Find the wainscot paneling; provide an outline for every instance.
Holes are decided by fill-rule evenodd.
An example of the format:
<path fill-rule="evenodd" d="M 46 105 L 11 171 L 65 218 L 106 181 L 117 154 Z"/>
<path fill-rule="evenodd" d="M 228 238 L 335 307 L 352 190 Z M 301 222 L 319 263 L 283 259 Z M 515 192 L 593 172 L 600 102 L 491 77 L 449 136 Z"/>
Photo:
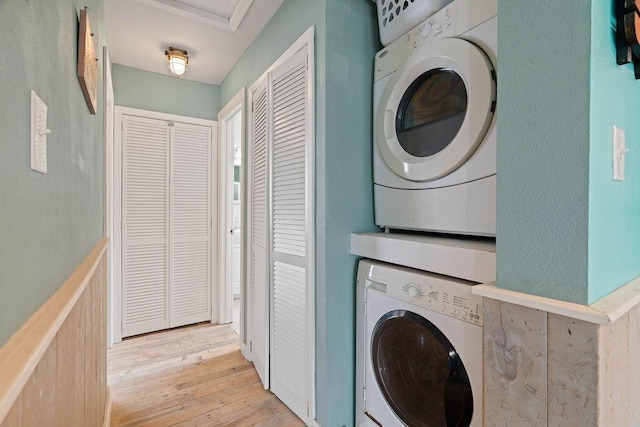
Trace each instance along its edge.
<path fill-rule="evenodd" d="M 577 425 L 586 427 L 597 425 L 597 364 L 598 342 L 598 325 L 553 314 L 548 314 L 548 417 L 549 425 Z"/>
<path fill-rule="evenodd" d="M 61 395 L 66 390 L 84 390 L 84 375 L 70 375 L 66 373 L 74 371 L 75 367 L 83 367 L 85 355 L 75 349 L 83 348 L 81 340 L 86 336 L 86 326 L 84 320 L 86 316 L 85 309 L 86 294 L 83 294 L 73 308 L 68 316 L 63 328 L 58 332 L 57 379 L 57 394 Z M 84 421 L 84 393 L 75 393 L 60 402 L 61 406 L 56 414 L 56 425 L 81 425 Z"/>
<path fill-rule="evenodd" d="M 630 393 L 628 399 L 629 402 L 640 402 L 640 314 L 640 305 L 633 308 L 629 313 L 629 356 L 630 354 L 629 365 L 630 369 L 626 372 L 630 379 Z M 635 405 L 630 415 L 630 425 L 635 426 L 640 426 L 640 408 Z"/>
<path fill-rule="evenodd" d="M 107 402 L 106 359 L 106 255 L 107 239 L 102 239 L 60 288 L 25 324 L 0 350 L 0 427 L 63 426 L 102 426 L 105 422 Z"/>
<path fill-rule="evenodd" d="M 598 354 L 600 361 L 598 373 L 599 383 L 599 426 L 630 426 L 630 413 L 632 405 L 637 407 L 637 401 L 630 405 L 621 402 L 629 402 L 630 378 L 629 372 L 638 368 L 630 366 L 629 341 L 629 315 L 627 314 L 610 325 L 599 327 L 599 350 Z"/>
<path fill-rule="evenodd" d="M 485 298 L 484 311 L 484 339 L 485 367 L 484 374 L 485 426 L 545 426 L 547 409 L 546 356 L 546 313 L 533 309 L 491 300 Z M 528 405 L 521 405 L 525 400 Z"/>
<path fill-rule="evenodd" d="M 564 427 L 613 426 L 640 426 L 640 362 L 640 305 L 636 299 L 632 305 L 618 295 L 614 295 L 601 306 L 610 306 L 614 315 L 601 310 L 597 316 L 583 316 L 585 310 L 595 310 L 589 307 L 565 310 L 566 315 L 539 310 L 517 304 L 485 298 L 484 400 L 485 426 L 560 426 Z M 621 308 L 614 302 L 618 300 L 626 305 Z"/>

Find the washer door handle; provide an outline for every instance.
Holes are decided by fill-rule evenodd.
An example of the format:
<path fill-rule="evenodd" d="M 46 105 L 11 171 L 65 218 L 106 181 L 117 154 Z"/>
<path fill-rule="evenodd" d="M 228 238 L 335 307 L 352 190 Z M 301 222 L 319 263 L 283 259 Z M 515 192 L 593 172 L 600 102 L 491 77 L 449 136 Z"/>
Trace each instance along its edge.
<path fill-rule="evenodd" d="M 369 278 L 367 278 L 365 282 L 365 287 L 368 289 L 372 289 L 381 292 L 386 293 L 387 289 L 387 284 L 382 282 L 377 281 Z"/>

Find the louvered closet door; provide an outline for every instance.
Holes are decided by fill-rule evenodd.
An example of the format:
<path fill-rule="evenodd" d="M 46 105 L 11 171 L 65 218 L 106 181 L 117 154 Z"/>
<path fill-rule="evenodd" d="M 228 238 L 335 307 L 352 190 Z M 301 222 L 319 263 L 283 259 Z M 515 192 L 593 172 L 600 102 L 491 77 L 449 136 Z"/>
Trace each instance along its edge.
<path fill-rule="evenodd" d="M 211 208 L 210 167 L 212 134 L 210 127 L 176 122 L 172 128 L 170 218 L 170 274 L 169 279 L 170 311 L 170 327 L 176 327 L 211 319 L 211 262 Z"/>
<path fill-rule="evenodd" d="M 272 217 L 272 261 L 271 270 L 273 285 L 273 301 L 271 345 L 271 390 L 302 419 L 307 419 L 308 343 L 307 302 L 308 294 L 309 248 L 306 243 L 310 240 L 310 216 L 308 201 L 311 144 L 308 99 L 309 78 L 307 64 L 307 52 L 305 48 L 274 70 L 270 76 L 273 101 L 273 124 L 271 201 Z"/>
<path fill-rule="evenodd" d="M 268 133 L 267 120 L 267 95 L 265 78 L 265 83 L 259 86 L 252 94 L 251 146 L 249 163 L 251 167 L 250 182 L 250 246 L 250 283 L 252 295 L 251 316 L 251 343 L 252 361 L 265 388 L 269 387 L 268 355 L 269 331 L 269 303 L 268 258 L 269 250 L 267 229 L 268 219 L 268 186 L 267 137 Z"/>
<path fill-rule="evenodd" d="M 122 286 L 123 310 L 122 315 L 123 337 L 168 328 L 168 294 L 167 290 L 168 266 L 168 230 L 169 142 L 170 134 L 169 127 L 165 121 L 131 116 L 123 116 L 123 175 L 122 218 Z"/>

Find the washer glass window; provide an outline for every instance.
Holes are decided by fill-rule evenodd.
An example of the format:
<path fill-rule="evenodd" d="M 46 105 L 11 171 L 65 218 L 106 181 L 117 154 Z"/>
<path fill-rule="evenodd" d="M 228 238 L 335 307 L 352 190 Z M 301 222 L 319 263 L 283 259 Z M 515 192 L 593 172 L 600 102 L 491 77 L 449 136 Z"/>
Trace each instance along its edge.
<path fill-rule="evenodd" d="M 425 157 L 433 155 L 441 151 L 451 143 L 460 129 L 466 114 L 468 102 L 467 92 L 463 80 L 457 73 L 449 69 L 439 68 L 427 71 L 415 80 L 408 88 L 403 96 L 397 111 L 396 124 L 396 132 L 399 143 L 406 152 L 416 157 Z"/>
<path fill-rule="evenodd" d="M 371 352 L 374 371 L 379 388 L 393 411 L 406 425 L 414 427 L 457 427 L 470 426 L 473 410 L 473 400 L 471 387 L 466 371 L 458 354 L 453 346 L 440 330 L 425 318 L 409 311 L 397 310 L 385 314 L 377 323 L 373 331 Z"/>

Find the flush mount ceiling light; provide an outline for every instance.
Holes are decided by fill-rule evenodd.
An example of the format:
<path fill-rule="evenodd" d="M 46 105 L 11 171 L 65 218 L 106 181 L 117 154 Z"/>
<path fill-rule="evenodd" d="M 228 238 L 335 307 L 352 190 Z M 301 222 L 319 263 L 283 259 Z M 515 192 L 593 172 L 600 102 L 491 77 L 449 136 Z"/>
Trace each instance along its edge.
<path fill-rule="evenodd" d="M 186 71 L 188 67 L 189 60 L 187 51 L 179 49 L 173 47 L 169 47 L 165 52 L 168 60 L 168 66 L 171 72 L 175 75 L 181 77 Z"/>

